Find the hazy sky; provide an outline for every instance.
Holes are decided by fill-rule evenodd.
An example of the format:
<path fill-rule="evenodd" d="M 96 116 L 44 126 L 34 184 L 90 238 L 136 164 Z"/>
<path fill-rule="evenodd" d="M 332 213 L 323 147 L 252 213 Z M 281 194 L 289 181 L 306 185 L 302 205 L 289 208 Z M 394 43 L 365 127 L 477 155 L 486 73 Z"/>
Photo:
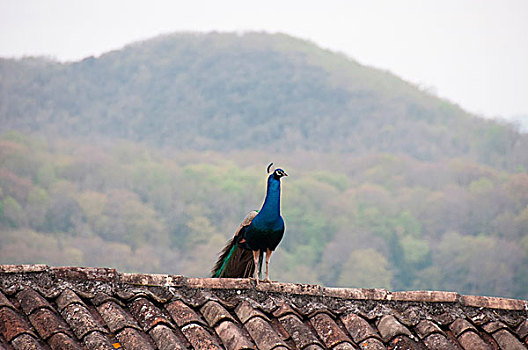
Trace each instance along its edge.
<path fill-rule="evenodd" d="M 487 116 L 509 117 L 519 114 L 528 114 L 528 0 L 389 0 L 261 1 L 240 0 L 204 1 L 182 1 L 38 0 L 0 0 L 0 56 L 45 55 L 61 60 L 77 60 L 90 55 L 97 55 L 135 41 L 174 31 L 242 31 L 253 30 L 286 33 L 313 41 L 323 47 L 342 52 L 364 64 L 389 70 L 403 78 L 427 88 L 473 112 Z"/>

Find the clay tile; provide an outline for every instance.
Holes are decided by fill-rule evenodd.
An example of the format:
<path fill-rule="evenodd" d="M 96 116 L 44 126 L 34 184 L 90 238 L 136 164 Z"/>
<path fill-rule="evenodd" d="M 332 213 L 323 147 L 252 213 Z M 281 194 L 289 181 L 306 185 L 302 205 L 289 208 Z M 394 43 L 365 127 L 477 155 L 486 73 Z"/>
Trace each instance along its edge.
<path fill-rule="evenodd" d="M 171 324 L 170 320 L 162 313 L 162 311 L 151 302 L 144 298 L 138 298 L 129 304 L 129 309 L 131 313 L 139 323 L 143 329 L 143 330 L 148 331 L 157 324 L 162 323 L 169 325 Z"/>
<path fill-rule="evenodd" d="M 65 308 L 60 313 L 70 326 L 78 338 L 81 339 L 90 332 L 95 331 L 99 331 L 104 332 L 104 329 L 98 324 L 90 313 L 85 306 L 78 304 L 71 304 Z"/>
<path fill-rule="evenodd" d="M 283 301 L 281 301 L 278 308 L 273 312 L 273 316 L 279 318 L 287 314 L 294 314 L 298 316 L 299 317 L 301 317 L 287 302 Z"/>
<path fill-rule="evenodd" d="M 461 346 L 466 350 L 491 350 L 491 347 L 476 333 L 470 329 L 468 330 L 458 336 L 458 341 Z"/>
<path fill-rule="evenodd" d="M 303 350 L 324 350 L 324 349 L 321 345 L 315 344 L 311 344 L 309 345 L 304 348 L 301 349 Z"/>
<path fill-rule="evenodd" d="M 499 321 L 493 321 L 495 322 L 490 322 L 482 326 L 482 327 L 484 330 L 486 332 L 490 334 L 494 333 L 499 330 L 502 329 L 507 328 L 507 326 L 503 323 Z"/>
<path fill-rule="evenodd" d="M 496 340 L 499 345 L 501 349 L 516 350 L 526 350 L 526 347 L 514 336 L 507 330 L 505 329 L 501 329 L 499 330 L 493 334 L 493 338 Z"/>
<path fill-rule="evenodd" d="M 324 313 L 320 313 L 310 318 L 310 322 L 318 334 L 320 339 L 322 339 L 326 346 L 330 348 L 340 343 L 346 342 L 350 342 L 350 339 L 348 337 L 328 314 Z"/>
<path fill-rule="evenodd" d="M 14 306 L 12 304 L 2 292 L 0 290 L 0 308 L 4 306 L 9 307 L 13 309 L 14 309 Z"/>
<path fill-rule="evenodd" d="M 238 325 L 231 321 L 227 320 L 222 322 L 215 327 L 215 330 L 225 347 L 229 350 L 252 349 L 256 348 L 254 344 Z"/>
<path fill-rule="evenodd" d="M 182 301 L 186 304 L 191 306 L 192 307 L 200 307 L 208 301 L 209 301 L 209 299 L 205 294 L 203 290 L 199 289 L 187 288 L 189 289 L 186 289 L 180 290 L 179 296 Z"/>
<path fill-rule="evenodd" d="M 113 301 L 109 301 L 105 303 L 98 306 L 97 309 L 107 325 L 112 332 L 116 332 L 126 327 L 139 328 L 135 320 L 129 314 Z"/>
<path fill-rule="evenodd" d="M 516 332 L 520 338 L 520 339 L 524 339 L 523 340 L 528 337 L 528 319 L 526 319 L 517 327 Z"/>
<path fill-rule="evenodd" d="M 347 342 L 343 342 L 333 347 L 332 350 L 356 350 L 356 348 L 351 344 Z"/>
<path fill-rule="evenodd" d="M 387 342 L 393 338 L 399 335 L 404 335 L 411 336 L 411 332 L 403 325 L 397 321 L 395 317 L 391 315 L 385 315 L 378 321 L 377 327 L 379 331 L 384 342 Z"/>
<path fill-rule="evenodd" d="M 235 312 L 242 323 L 244 324 L 249 320 L 254 317 L 260 317 L 268 321 L 270 321 L 268 317 L 259 310 L 252 307 L 250 303 L 248 301 L 244 301 L 239 304 L 235 310 Z"/>
<path fill-rule="evenodd" d="M 476 331 L 476 328 L 470 323 L 466 320 L 461 318 L 458 318 L 450 325 L 450 329 L 456 337 L 458 337 L 464 332 L 468 330 L 471 330 Z"/>
<path fill-rule="evenodd" d="M 309 327 L 301 321 L 299 317 L 294 314 L 287 314 L 287 315 L 280 317 L 279 321 L 289 334 L 296 345 L 299 349 L 303 349 L 310 344 L 321 345 L 319 341 L 315 335 Z"/>
<path fill-rule="evenodd" d="M 17 294 L 17 298 L 22 308 L 27 315 L 31 314 L 34 310 L 41 308 L 46 308 L 53 309 L 49 302 L 37 292 L 30 288 L 25 288 Z"/>
<path fill-rule="evenodd" d="M 225 320 L 230 320 L 234 322 L 235 320 L 225 308 L 218 303 L 214 301 L 210 301 L 203 306 L 202 305 L 201 312 L 202 314 L 211 327 L 215 327 L 220 321 Z"/>
<path fill-rule="evenodd" d="M 417 350 L 422 350 L 423 346 L 405 335 L 399 335 L 391 340 L 388 346 L 389 349 L 396 349 Z"/>
<path fill-rule="evenodd" d="M 443 332 L 438 325 L 429 320 L 422 320 L 421 322 L 416 325 L 415 329 L 418 336 L 422 339 L 428 336 L 433 333 L 439 333 L 443 334 Z"/>
<path fill-rule="evenodd" d="M 192 323 L 187 325 L 182 328 L 182 332 L 192 345 L 196 349 L 213 350 L 222 349 L 218 343 L 211 334 L 200 325 Z"/>
<path fill-rule="evenodd" d="M 62 333 L 56 333 L 48 340 L 48 344 L 49 344 L 51 349 L 54 350 L 82 350 L 82 348 L 80 344 L 74 339 L 73 339 L 66 334 Z"/>
<path fill-rule="evenodd" d="M 118 337 L 120 343 L 122 344 L 124 349 L 131 350 L 154 350 L 153 344 L 149 341 L 150 339 L 143 333 L 135 328 L 131 328 L 127 327 L 122 330 L 117 334 L 117 339 Z"/>
<path fill-rule="evenodd" d="M 17 337 L 11 341 L 11 343 L 15 349 L 19 350 L 44 350 L 44 347 L 32 336 L 28 334 L 22 334 Z"/>
<path fill-rule="evenodd" d="M 91 303 L 96 306 L 99 306 L 107 302 L 112 301 L 118 304 L 119 305 L 123 306 L 123 303 L 120 301 L 109 295 L 105 293 L 98 293 L 91 299 Z"/>
<path fill-rule="evenodd" d="M 249 319 L 245 325 L 246 328 L 250 334 L 253 339 L 256 343 L 258 349 L 266 350 L 270 350 L 281 346 L 288 347 L 282 340 L 280 336 L 266 320 L 260 317 L 254 317 Z"/>
<path fill-rule="evenodd" d="M 197 323 L 203 323 L 198 314 L 192 309 L 180 300 L 176 300 L 166 305 L 165 307 L 170 314 L 173 319 L 180 328 L 192 322 Z"/>
<path fill-rule="evenodd" d="M 96 331 L 90 333 L 84 337 L 83 341 L 86 347 L 91 350 L 114 350 L 114 348 L 106 336 L 100 332 Z"/>
<path fill-rule="evenodd" d="M 84 302 L 70 289 L 65 289 L 60 295 L 57 299 L 57 304 L 59 312 L 60 311 L 69 305 L 74 303 L 84 305 Z"/>
<path fill-rule="evenodd" d="M 426 337 L 422 342 L 426 345 L 427 349 L 434 350 L 457 350 L 457 347 L 443 335 L 438 333 L 433 333 Z"/>
<path fill-rule="evenodd" d="M 466 312 L 466 316 L 468 316 L 472 323 L 478 326 L 480 326 L 487 323 L 491 321 L 491 320 L 487 312 L 478 312 L 480 313 L 476 313 L 470 316 Z"/>
<path fill-rule="evenodd" d="M 57 333 L 62 332 L 68 332 L 69 329 L 63 319 L 58 316 L 55 312 L 48 309 L 38 309 L 29 316 L 30 321 L 37 331 L 42 338 L 46 340 L 51 336 Z"/>
<path fill-rule="evenodd" d="M 412 327 L 416 325 L 420 322 L 420 315 L 421 311 L 419 307 L 414 306 L 413 306 L 406 308 L 402 313 L 396 312 L 395 315 L 399 321 L 403 324 L 408 327 Z"/>
<path fill-rule="evenodd" d="M 432 318 L 435 322 L 442 326 L 445 326 L 451 324 L 456 318 L 456 317 L 453 313 L 445 312 L 444 313 L 437 315 L 433 315 Z"/>
<path fill-rule="evenodd" d="M 14 338 L 23 333 L 30 333 L 30 326 L 23 317 L 14 310 L 10 308 L 6 307 L 0 307 L 0 333 L 5 337 L 7 341 L 11 341 Z"/>
<path fill-rule="evenodd" d="M 354 341 L 354 342 L 358 343 L 363 341 L 368 338 L 373 337 L 378 337 L 378 333 L 374 329 L 368 322 L 359 316 L 353 313 L 349 313 L 341 318 L 342 321 Z"/>
<path fill-rule="evenodd" d="M 186 348 L 184 344 L 181 341 L 174 333 L 170 328 L 162 324 L 159 324 L 150 330 L 149 334 L 156 344 L 159 350 L 185 350 Z"/>
<path fill-rule="evenodd" d="M 359 343 L 359 349 L 364 350 L 386 350 L 386 348 L 380 340 L 376 338 L 369 338 Z"/>

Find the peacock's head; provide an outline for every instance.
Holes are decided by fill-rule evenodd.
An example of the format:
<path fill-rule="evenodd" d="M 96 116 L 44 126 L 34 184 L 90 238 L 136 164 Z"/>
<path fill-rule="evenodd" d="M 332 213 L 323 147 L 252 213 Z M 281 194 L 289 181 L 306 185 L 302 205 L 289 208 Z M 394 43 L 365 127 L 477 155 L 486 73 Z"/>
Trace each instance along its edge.
<path fill-rule="evenodd" d="M 279 180 L 284 176 L 288 176 L 283 169 L 278 168 L 273 170 L 272 167 L 273 163 L 270 163 L 267 168 L 267 172 L 270 173 L 272 169 L 273 171 L 273 173 L 269 176 L 273 176 L 275 179 Z"/>

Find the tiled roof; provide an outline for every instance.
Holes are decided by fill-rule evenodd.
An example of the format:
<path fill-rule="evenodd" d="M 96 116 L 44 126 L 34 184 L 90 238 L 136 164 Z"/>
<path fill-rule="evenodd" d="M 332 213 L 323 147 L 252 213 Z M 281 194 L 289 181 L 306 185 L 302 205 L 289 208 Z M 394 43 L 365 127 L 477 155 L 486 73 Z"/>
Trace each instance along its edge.
<path fill-rule="evenodd" d="M 320 286 L 282 283 L 261 283 L 257 286 L 249 279 L 186 278 L 182 276 L 120 273 L 111 268 L 48 267 L 44 265 L 0 265 L 0 349 L 112 349 L 121 347 L 128 350 L 167 349 L 300 349 L 305 350 L 328 349 L 467 349 L 526 349 L 528 342 L 527 301 L 489 297 L 466 296 L 451 292 L 391 292 L 380 289 L 360 289 L 326 288 Z"/>

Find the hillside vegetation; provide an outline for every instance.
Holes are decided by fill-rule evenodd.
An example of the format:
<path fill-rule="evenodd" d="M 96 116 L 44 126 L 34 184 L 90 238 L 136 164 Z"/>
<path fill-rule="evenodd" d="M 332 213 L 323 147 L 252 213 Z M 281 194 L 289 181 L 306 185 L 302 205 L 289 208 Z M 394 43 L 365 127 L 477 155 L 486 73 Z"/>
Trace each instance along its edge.
<path fill-rule="evenodd" d="M 364 155 L 376 152 L 406 154 L 421 160 L 436 160 L 462 156 L 487 164 L 515 170 L 516 165 L 528 165 L 527 141 L 512 128 L 473 117 L 454 105 L 422 91 L 387 72 L 363 66 L 342 55 L 323 50 L 310 43 L 286 36 L 253 33 L 242 35 L 214 34 L 176 34 L 134 44 L 102 56 L 66 64 L 34 59 L 0 61 L 0 130 L 42 131 L 53 135 L 93 139 L 98 136 L 123 138 L 156 146 L 170 146 L 180 149 L 215 150 L 254 149 L 288 152 L 298 149 Z"/>
<path fill-rule="evenodd" d="M 123 49 L 79 62 L 60 63 L 42 59 L 0 60 L 0 263 L 38 263 L 116 267 L 122 270 L 206 276 L 222 246 L 248 211 L 259 208 L 265 193 L 265 166 L 272 160 L 291 175 L 283 180 L 283 215 L 287 225 L 285 238 L 272 258 L 271 277 L 282 281 L 316 283 L 332 286 L 451 290 L 472 294 L 528 298 L 528 137 L 511 126 L 480 119 L 407 83 L 389 73 L 366 67 L 344 56 L 288 36 L 257 33 L 243 35 L 213 34 L 174 34 L 127 46 Z"/>

